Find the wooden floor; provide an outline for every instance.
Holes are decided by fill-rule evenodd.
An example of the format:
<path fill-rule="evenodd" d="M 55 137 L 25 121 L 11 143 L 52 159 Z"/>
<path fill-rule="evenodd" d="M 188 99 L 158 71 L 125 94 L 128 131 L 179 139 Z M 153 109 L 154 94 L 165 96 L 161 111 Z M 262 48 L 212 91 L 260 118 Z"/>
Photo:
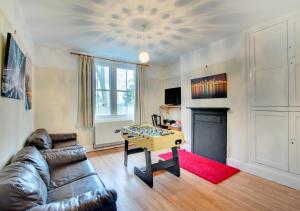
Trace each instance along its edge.
<path fill-rule="evenodd" d="M 203 210 L 207 211 L 212 210 L 226 210 L 230 211 L 237 210 L 268 210 L 272 211 L 279 210 L 295 210 L 300 211 L 300 192 L 296 190 L 272 182 L 247 173 L 241 172 L 235 175 L 223 182 L 217 185 L 212 184 L 201 178 L 181 169 L 181 177 L 179 178 L 165 171 L 157 172 L 154 178 L 154 185 L 153 189 L 150 188 L 134 175 L 133 170 L 134 166 L 144 166 L 144 154 L 141 153 L 129 156 L 128 167 L 124 167 L 123 162 L 123 149 L 119 148 L 87 153 L 90 160 L 107 187 L 114 188 L 118 193 L 118 200 L 117 202 L 118 210 L 134 211 L 143 210 L 156 210 L 160 211 L 171 210 Z M 152 161 L 157 161 L 157 153 L 152 153 Z"/>

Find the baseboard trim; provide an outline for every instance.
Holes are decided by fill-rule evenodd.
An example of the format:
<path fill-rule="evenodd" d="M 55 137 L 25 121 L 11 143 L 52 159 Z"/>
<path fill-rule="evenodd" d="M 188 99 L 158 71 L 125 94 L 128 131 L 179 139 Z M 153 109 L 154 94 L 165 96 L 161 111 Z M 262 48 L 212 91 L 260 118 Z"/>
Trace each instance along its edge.
<path fill-rule="evenodd" d="M 124 142 L 116 142 L 118 143 L 103 145 L 98 145 L 86 146 L 82 146 L 85 147 L 87 152 L 92 152 L 104 150 L 108 149 L 117 148 L 124 146 Z"/>
<path fill-rule="evenodd" d="M 180 148 L 191 152 L 191 145 L 186 143 L 186 144 L 181 145 L 181 147 Z"/>
<path fill-rule="evenodd" d="M 105 144 L 94 144 L 93 148 L 96 149 L 102 149 L 106 148 L 119 146 L 124 145 L 124 141 L 120 141 L 120 142 L 109 143 Z"/>
<path fill-rule="evenodd" d="M 254 163 L 248 162 L 250 163 L 246 163 L 230 158 L 227 159 L 227 165 L 232 166 L 241 170 L 255 175 L 275 182 L 298 190 L 300 191 L 300 175 L 292 174 L 288 172 L 284 172 L 280 170 L 269 167 L 264 166 L 260 164 Z"/>

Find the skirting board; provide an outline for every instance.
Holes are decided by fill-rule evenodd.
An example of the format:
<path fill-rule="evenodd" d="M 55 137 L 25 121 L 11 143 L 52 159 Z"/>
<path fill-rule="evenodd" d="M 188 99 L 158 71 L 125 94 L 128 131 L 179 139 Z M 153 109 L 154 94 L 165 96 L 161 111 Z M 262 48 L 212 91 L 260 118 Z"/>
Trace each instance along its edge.
<path fill-rule="evenodd" d="M 300 175 L 290 174 L 292 173 L 285 172 L 269 167 L 254 163 L 244 163 L 234 159 L 228 158 L 227 161 L 227 165 L 237 168 L 241 170 L 260 177 L 276 182 L 280 184 L 288 186 L 288 187 L 296 189 L 300 191 Z"/>
<path fill-rule="evenodd" d="M 191 152 L 191 145 L 187 143 L 182 145 L 181 144 L 181 149 L 187 150 L 187 151 Z"/>
<path fill-rule="evenodd" d="M 124 141 L 119 141 L 121 142 L 117 142 L 105 144 L 98 144 L 97 146 L 95 143 L 93 148 L 96 149 L 103 149 L 107 148 L 106 149 L 110 148 L 119 147 L 122 145 L 124 145 Z"/>
<path fill-rule="evenodd" d="M 83 146 L 86 150 L 87 152 L 91 152 L 103 150 L 107 149 L 116 148 L 124 146 L 124 141 L 116 143 L 112 144 L 98 145 L 95 146 L 91 145 L 88 146 L 84 145 Z"/>

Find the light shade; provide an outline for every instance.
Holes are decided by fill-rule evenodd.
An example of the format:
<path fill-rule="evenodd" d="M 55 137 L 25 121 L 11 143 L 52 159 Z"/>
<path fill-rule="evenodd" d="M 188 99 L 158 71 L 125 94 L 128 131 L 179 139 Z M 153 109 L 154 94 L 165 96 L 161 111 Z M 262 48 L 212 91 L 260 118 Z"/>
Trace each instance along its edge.
<path fill-rule="evenodd" d="M 149 53 L 145 51 L 141 51 L 139 54 L 139 61 L 144 64 L 145 63 L 149 62 L 150 58 Z"/>

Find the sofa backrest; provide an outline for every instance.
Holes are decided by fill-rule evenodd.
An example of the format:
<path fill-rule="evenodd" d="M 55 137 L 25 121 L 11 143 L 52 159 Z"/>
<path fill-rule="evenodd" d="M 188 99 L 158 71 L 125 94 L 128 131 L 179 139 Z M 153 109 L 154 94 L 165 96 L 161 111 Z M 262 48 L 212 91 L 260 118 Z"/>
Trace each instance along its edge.
<path fill-rule="evenodd" d="M 17 152 L 17 154 L 13 157 L 12 162 L 19 162 L 17 161 L 24 162 L 28 162 L 32 164 L 36 169 L 43 180 L 47 187 L 49 187 L 50 183 L 50 175 L 49 168 L 47 163 L 41 154 L 36 148 L 36 147 L 31 146 L 27 146 Z"/>
<path fill-rule="evenodd" d="M 47 200 L 47 190 L 46 186 L 33 165 L 27 162 L 15 162 L 3 168 L 0 172 L 0 206 L 1 210 L 12 210 L 16 211 L 21 210 L 26 210 L 35 206 L 45 204 Z"/>
<path fill-rule="evenodd" d="M 48 133 L 45 129 L 41 128 L 42 129 L 38 129 L 33 132 L 28 139 L 27 144 L 29 146 L 34 146 L 38 149 L 40 150 L 45 149 L 50 149 L 54 146 L 53 145 L 52 141 Z"/>

